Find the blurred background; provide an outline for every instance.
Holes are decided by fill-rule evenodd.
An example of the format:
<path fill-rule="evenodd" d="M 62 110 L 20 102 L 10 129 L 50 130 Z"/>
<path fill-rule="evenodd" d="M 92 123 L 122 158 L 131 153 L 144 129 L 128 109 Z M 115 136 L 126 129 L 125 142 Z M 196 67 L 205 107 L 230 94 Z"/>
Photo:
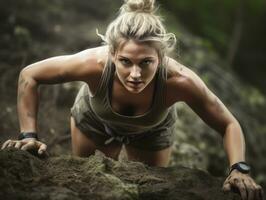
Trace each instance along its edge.
<path fill-rule="evenodd" d="M 174 32 L 178 39 L 178 44 L 172 56 L 196 72 L 210 88 L 225 104 L 241 123 L 245 135 L 247 146 L 247 160 L 252 166 L 252 176 L 265 187 L 266 183 L 266 115 L 266 79 L 266 25 L 266 2 L 262 0 L 224 0 L 218 1 L 204 0 L 200 1 L 194 0 L 158 0 L 159 9 L 157 13 L 163 16 L 165 25 L 170 32 Z M 89 1 L 79 0 L 12 0 L 6 1 L 0 0 L 0 92 L 1 96 L 0 105 L 0 143 L 11 137 L 15 138 L 19 131 L 16 107 L 16 95 L 18 75 L 21 69 L 34 62 L 53 56 L 75 53 L 85 49 L 101 45 L 101 40 L 96 34 L 96 28 L 104 34 L 106 27 L 117 15 L 118 10 L 123 1 L 119 0 L 110 1 L 106 0 Z M 223 149 L 222 138 L 205 124 L 183 103 L 176 104 L 179 119 L 176 125 L 176 139 L 171 164 L 173 166 L 183 165 L 208 170 L 213 176 L 225 176 L 227 172 L 228 162 Z M 77 91 L 81 84 L 76 82 L 58 85 L 41 85 L 40 92 L 39 119 L 38 123 L 40 138 L 48 144 L 48 148 L 52 155 L 71 154 L 69 123 L 69 110 L 73 103 Z"/>

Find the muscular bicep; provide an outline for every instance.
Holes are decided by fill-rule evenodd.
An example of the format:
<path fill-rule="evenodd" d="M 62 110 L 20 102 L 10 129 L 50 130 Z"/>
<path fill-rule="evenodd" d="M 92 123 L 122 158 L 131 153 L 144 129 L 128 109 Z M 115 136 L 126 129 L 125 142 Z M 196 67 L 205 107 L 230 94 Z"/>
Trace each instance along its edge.
<path fill-rule="evenodd" d="M 222 134 L 225 133 L 225 128 L 226 130 L 227 125 L 235 119 L 228 109 L 226 107 L 222 102 L 206 85 L 196 74 L 192 72 L 192 74 L 188 77 L 187 78 L 187 97 L 186 96 L 185 101 L 195 112 L 195 113 L 199 115 L 202 120 L 217 131 Z"/>
<path fill-rule="evenodd" d="M 85 81 L 92 72 L 93 74 L 93 69 L 96 65 L 93 56 L 95 56 L 91 53 L 86 52 L 82 52 L 77 54 L 60 56 L 49 58 L 30 65 L 24 68 L 21 73 L 23 75 L 29 76 L 33 79 L 38 83 L 45 84 L 51 84 L 68 82 L 73 81 Z M 84 57 L 86 53 L 88 57 Z"/>
<path fill-rule="evenodd" d="M 204 122 L 217 131 L 222 134 L 225 132 L 227 125 L 235 119 L 218 97 L 211 91 L 197 74 L 188 68 L 174 60 L 170 59 L 168 68 L 172 73 L 172 77 L 168 79 L 167 95 L 168 105 L 171 105 L 176 102 L 181 101 L 185 102 Z"/>

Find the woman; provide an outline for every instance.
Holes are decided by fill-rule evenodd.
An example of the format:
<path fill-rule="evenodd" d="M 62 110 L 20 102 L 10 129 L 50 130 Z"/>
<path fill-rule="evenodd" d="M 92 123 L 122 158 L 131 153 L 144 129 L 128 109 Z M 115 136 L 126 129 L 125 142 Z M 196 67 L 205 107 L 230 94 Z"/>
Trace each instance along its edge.
<path fill-rule="evenodd" d="M 106 45 L 80 52 L 76 54 L 50 58 L 30 65 L 22 70 L 19 77 L 18 96 L 18 111 L 21 133 L 18 140 L 7 140 L 1 148 L 14 147 L 24 150 L 37 149 L 39 154 L 45 153 L 47 146 L 37 138 L 37 127 L 36 123 L 37 117 L 38 98 L 37 89 L 39 84 L 51 84 L 75 81 L 84 81 L 84 85 L 80 90 L 71 111 L 71 130 L 73 154 L 79 156 L 88 156 L 94 153 L 97 148 L 108 156 L 117 159 L 123 144 L 130 160 L 140 161 L 155 166 L 168 166 L 171 149 L 174 123 L 177 119 L 175 114 L 174 103 L 181 101 L 186 103 L 209 125 L 220 133 L 223 137 L 231 168 L 230 173 L 224 184 L 224 190 L 229 190 L 234 187 L 238 188 L 243 199 L 262 199 L 262 188 L 254 182 L 252 178 L 248 175 L 249 167 L 245 162 L 245 147 L 244 138 L 239 123 L 218 98 L 210 91 L 199 77 L 189 69 L 166 55 L 169 51 L 173 49 L 176 41 L 173 33 L 167 33 L 159 17 L 154 14 L 154 0 L 128 0 L 121 8 L 119 16 L 108 26 L 105 36 L 98 34 L 105 41 Z"/>

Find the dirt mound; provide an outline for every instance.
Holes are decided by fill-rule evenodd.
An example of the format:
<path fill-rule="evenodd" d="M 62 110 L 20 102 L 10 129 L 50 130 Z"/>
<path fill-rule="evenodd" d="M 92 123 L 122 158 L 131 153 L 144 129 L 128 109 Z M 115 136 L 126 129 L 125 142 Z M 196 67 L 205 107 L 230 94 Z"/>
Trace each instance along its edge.
<path fill-rule="evenodd" d="M 32 199 L 39 200 L 43 199 L 48 200 L 65 200 L 69 199 L 74 200 L 88 199 L 101 200 L 116 200 L 120 199 L 127 200 L 135 199 L 172 200 L 182 199 L 183 200 L 227 200 L 240 199 L 239 195 L 231 193 L 225 194 L 221 191 L 222 179 L 218 179 L 211 176 L 206 172 L 199 170 L 182 167 L 171 167 L 167 168 L 153 167 L 149 167 L 139 162 L 123 161 L 115 161 L 109 158 L 105 157 L 102 153 L 98 152 L 88 158 L 82 158 L 70 156 L 51 157 L 44 159 L 40 159 L 24 151 L 14 149 L 0 150 L 0 199 Z"/>

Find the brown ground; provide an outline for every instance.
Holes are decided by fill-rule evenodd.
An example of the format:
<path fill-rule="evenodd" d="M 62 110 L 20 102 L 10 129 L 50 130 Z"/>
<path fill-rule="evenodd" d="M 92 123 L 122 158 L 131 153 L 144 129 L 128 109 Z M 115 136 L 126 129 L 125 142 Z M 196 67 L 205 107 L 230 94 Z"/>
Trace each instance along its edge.
<path fill-rule="evenodd" d="M 204 171 L 182 167 L 171 167 L 167 168 L 153 167 L 149 167 L 139 162 L 121 161 L 115 161 L 106 157 L 99 152 L 88 158 L 81 158 L 70 156 L 51 157 L 40 159 L 24 151 L 14 149 L 0 150 L 0 199 L 32 199 L 39 200 L 43 199 L 48 200 L 79 200 L 83 199 L 106 200 L 116 200 L 120 199 L 127 200 L 135 199 L 170 200 L 235 200 L 240 199 L 236 193 L 224 194 L 221 189 L 223 179 L 215 178 Z"/>

